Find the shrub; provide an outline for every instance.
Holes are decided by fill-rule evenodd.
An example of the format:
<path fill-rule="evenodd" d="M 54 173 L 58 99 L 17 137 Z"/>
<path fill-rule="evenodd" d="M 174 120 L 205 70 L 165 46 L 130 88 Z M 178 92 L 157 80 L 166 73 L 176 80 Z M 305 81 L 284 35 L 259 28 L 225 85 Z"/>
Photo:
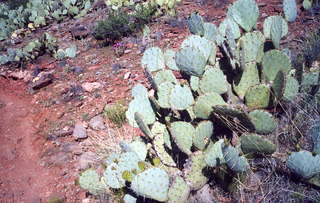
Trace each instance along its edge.
<path fill-rule="evenodd" d="M 126 107 L 120 103 L 119 102 L 112 105 L 106 105 L 104 109 L 104 114 L 106 117 L 107 118 L 118 127 L 120 127 L 125 123 L 126 119 L 125 113 L 126 111 Z"/>

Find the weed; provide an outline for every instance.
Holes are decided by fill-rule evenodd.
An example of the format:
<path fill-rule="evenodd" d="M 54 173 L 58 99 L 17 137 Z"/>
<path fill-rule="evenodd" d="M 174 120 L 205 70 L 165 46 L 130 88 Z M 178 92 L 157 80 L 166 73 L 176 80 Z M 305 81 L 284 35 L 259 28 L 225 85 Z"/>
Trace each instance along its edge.
<path fill-rule="evenodd" d="M 48 202 L 51 203 L 64 203 L 64 200 L 58 197 L 53 197 L 51 198 L 50 198 Z"/>
<path fill-rule="evenodd" d="M 106 118 L 107 118 L 118 127 L 120 127 L 124 124 L 126 120 L 126 116 L 125 113 L 127 109 L 121 102 L 118 102 L 112 105 L 106 105 L 106 107 L 104 109 L 104 114 Z"/>
<path fill-rule="evenodd" d="M 82 116 L 82 120 L 85 121 L 89 121 L 90 117 L 91 116 L 87 113 L 84 113 Z"/>

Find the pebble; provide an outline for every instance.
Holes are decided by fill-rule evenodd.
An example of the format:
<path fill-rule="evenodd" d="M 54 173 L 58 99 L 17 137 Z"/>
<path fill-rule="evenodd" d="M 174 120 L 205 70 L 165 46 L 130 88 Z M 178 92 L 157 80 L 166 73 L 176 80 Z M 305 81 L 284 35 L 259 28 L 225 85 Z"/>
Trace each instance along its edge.
<path fill-rule="evenodd" d="M 90 120 L 89 125 L 92 129 L 97 130 L 104 130 L 106 128 L 104 124 L 104 120 L 102 116 L 100 115 L 98 115 L 94 117 Z"/>
<path fill-rule="evenodd" d="M 75 125 L 73 132 L 73 136 L 76 140 L 79 139 L 84 139 L 88 137 L 86 132 L 86 128 L 84 127 L 83 123 L 79 122 L 78 121 Z"/>
<path fill-rule="evenodd" d="M 85 83 L 84 83 L 81 85 L 84 90 L 88 92 L 93 92 L 94 90 L 102 88 L 102 84 L 98 82 L 93 82 L 89 83 L 91 82 L 87 82 Z"/>

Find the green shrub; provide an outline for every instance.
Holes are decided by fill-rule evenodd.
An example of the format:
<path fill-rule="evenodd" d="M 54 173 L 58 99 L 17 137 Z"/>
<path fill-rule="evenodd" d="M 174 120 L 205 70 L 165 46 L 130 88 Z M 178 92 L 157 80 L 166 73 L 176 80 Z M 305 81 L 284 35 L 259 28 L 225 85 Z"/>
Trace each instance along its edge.
<path fill-rule="evenodd" d="M 106 118 L 107 118 L 118 127 L 120 127 L 125 123 L 126 119 L 125 113 L 127 109 L 126 108 L 126 107 L 119 102 L 111 105 L 106 105 L 104 109 L 104 114 Z"/>

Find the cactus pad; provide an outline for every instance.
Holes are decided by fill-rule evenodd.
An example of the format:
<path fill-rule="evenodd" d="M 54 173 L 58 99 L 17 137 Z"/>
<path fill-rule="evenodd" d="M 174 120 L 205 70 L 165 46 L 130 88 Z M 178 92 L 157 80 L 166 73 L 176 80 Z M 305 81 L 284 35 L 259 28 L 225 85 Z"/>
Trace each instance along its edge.
<path fill-rule="evenodd" d="M 283 17 L 279 16 L 270 16 L 266 18 L 263 25 L 263 29 L 264 35 L 267 39 L 271 39 L 271 31 L 272 23 L 275 21 L 281 21 L 282 24 L 281 29 L 282 27 L 281 34 L 281 38 L 282 38 L 288 34 L 288 25 L 286 21 Z"/>
<path fill-rule="evenodd" d="M 279 71 L 283 71 L 286 75 L 288 73 L 291 68 L 291 65 L 290 60 L 288 56 L 282 52 L 277 50 L 273 50 L 266 52 L 263 58 L 262 67 L 263 65 L 263 73 L 268 80 L 270 81 L 274 80 L 276 76 Z"/>
<path fill-rule="evenodd" d="M 182 203 L 187 202 L 190 192 L 190 188 L 186 182 L 185 183 L 184 179 L 179 176 L 176 176 L 172 184 L 169 189 L 168 196 L 169 202 L 172 203 Z"/>
<path fill-rule="evenodd" d="M 276 99 L 281 100 L 281 99 L 283 96 L 285 88 L 286 82 L 286 75 L 281 71 L 279 71 L 276 76 L 273 82 L 272 87 L 273 94 Z"/>
<path fill-rule="evenodd" d="M 249 88 L 256 85 L 260 83 L 259 74 L 259 70 L 258 72 L 257 66 L 255 62 L 251 62 L 246 64 L 244 69 L 240 80 L 238 84 L 236 85 L 234 85 L 234 90 L 239 97 L 243 99 L 245 95 L 245 94 Z"/>
<path fill-rule="evenodd" d="M 204 23 L 202 17 L 197 13 L 195 12 L 191 14 L 187 21 L 187 23 L 190 33 L 202 36 L 204 35 Z"/>
<path fill-rule="evenodd" d="M 201 80 L 200 81 L 200 90 L 204 93 L 210 93 L 214 92 L 220 94 L 227 92 L 227 87 L 228 83 L 226 79 L 226 77 L 220 69 L 216 68 L 210 68 L 206 70 Z"/>
<path fill-rule="evenodd" d="M 206 163 L 204 159 L 204 155 L 202 152 L 198 152 L 196 153 L 191 155 L 189 159 L 187 161 L 184 168 L 185 179 L 188 184 L 191 188 L 193 190 L 197 190 L 201 188 L 205 185 L 208 180 L 208 178 L 203 174 L 203 170 L 206 166 Z"/>
<path fill-rule="evenodd" d="M 158 72 L 157 72 L 155 76 L 154 77 L 154 82 L 158 88 L 162 83 L 166 82 L 169 82 L 177 84 L 178 82 L 173 73 L 171 70 L 162 70 Z"/>
<path fill-rule="evenodd" d="M 216 143 L 211 142 L 205 151 L 205 161 L 209 167 L 215 167 L 225 163 L 224 155 L 223 154 L 222 149 L 224 145 L 224 140 L 222 139 L 218 140 L 220 141 L 214 142 Z"/>
<path fill-rule="evenodd" d="M 190 75 L 200 76 L 203 74 L 208 58 L 205 57 L 200 50 L 192 47 L 188 47 L 180 50 L 176 53 L 176 62 L 177 66 L 181 71 L 185 72 Z"/>
<path fill-rule="evenodd" d="M 180 121 L 176 122 L 171 123 L 170 132 L 175 142 L 181 151 L 189 155 L 190 153 L 191 155 L 191 149 L 193 142 L 193 138 L 195 134 L 195 130 L 193 126 L 189 123 Z"/>
<path fill-rule="evenodd" d="M 131 185 L 131 189 L 137 194 L 143 197 L 148 198 L 149 198 L 162 202 L 166 201 L 168 198 L 169 181 L 169 177 L 167 173 L 163 170 L 159 168 L 150 168 L 139 174 L 134 177 L 132 182 Z"/>
<path fill-rule="evenodd" d="M 194 107 L 194 111 L 195 115 L 197 118 L 208 119 L 212 112 L 212 107 L 216 105 L 225 105 L 226 103 L 223 99 L 219 94 L 213 92 L 213 93 L 202 95 L 198 97 L 195 103 Z"/>
<path fill-rule="evenodd" d="M 246 63 L 251 62 L 255 62 L 260 63 L 262 60 L 264 52 L 264 48 L 265 38 L 263 34 L 259 31 L 255 31 L 253 32 L 247 33 L 240 38 L 239 40 L 241 51 L 241 53 L 245 64 Z"/>
<path fill-rule="evenodd" d="M 273 18 L 272 21 L 270 33 L 271 37 L 271 39 L 275 48 L 278 49 L 280 48 L 280 41 L 282 37 L 282 21 L 277 18 Z"/>
<path fill-rule="evenodd" d="M 255 110 L 249 113 L 249 115 L 250 119 L 254 125 L 257 133 L 262 134 L 267 134 L 271 133 L 275 130 L 277 126 L 277 122 L 273 116 L 269 113 L 265 111 L 259 110 Z"/>
<path fill-rule="evenodd" d="M 164 53 L 165 63 L 168 68 L 172 70 L 179 70 L 179 68 L 177 67 L 175 59 L 176 53 L 174 50 L 170 49 L 166 50 Z"/>
<path fill-rule="evenodd" d="M 135 152 L 138 156 L 141 161 L 144 161 L 146 159 L 147 153 L 147 147 L 145 143 L 139 139 L 134 141 L 130 143 L 129 144 L 129 148 L 131 152 Z"/>
<path fill-rule="evenodd" d="M 285 87 L 283 96 L 285 100 L 291 101 L 292 100 L 296 97 L 299 91 L 299 86 L 300 88 L 299 82 L 292 76 L 288 76 L 287 78 Z"/>
<path fill-rule="evenodd" d="M 269 106 L 270 98 L 270 90 L 268 86 L 263 84 L 259 84 L 248 89 L 248 90 L 245 95 L 245 102 L 247 106 L 251 109 L 254 109 L 265 108 Z"/>
<path fill-rule="evenodd" d="M 193 76 L 191 76 L 190 79 L 190 86 L 193 91 L 198 91 L 199 89 L 199 85 L 200 81 L 199 77 Z"/>
<path fill-rule="evenodd" d="M 313 143 L 313 152 L 317 154 L 320 154 L 320 121 L 318 121 L 312 126 L 311 127 L 308 133 L 308 134 L 311 138 Z"/>
<path fill-rule="evenodd" d="M 155 120 L 155 114 L 152 107 L 150 102 L 148 98 L 140 97 L 136 97 L 138 98 L 134 98 L 130 103 L 128 109 L 126 113 L 126 117 L 128 120 L 130 125 L 134 127 L 138 127 L 138 126 L 135 119 L 135 113 L 139 113 L 140 114 L 142 119 L 147 125 L 152 124 Z"/>
<path fill-rule="evenodd" d="M 175 85 L 170 82 L 165 82 L 158 86 L 158 91 L 157 93 L 159 106 L 162 108 L 169 108 L 171 107 L 170 102 L 170 94 L 172 90 L 175 86 Z"/>
<path fill-rule="evenodd" d="M 204 38 L 197 35 L 190 35 L 182 42 L 181 47 L 183 49 L 189 47 L 199 50 L 206 59 L 209 59 L 210 55 L 211 55 L 213 50 L 213 46 L 215 46 L 215 44 Z"/>
<path fill-rule="evenodd" d="M 308 179 L 320 173 L 320 155 L 313 156 L 311 152 L 305 151 L 301 151 L 299 152 L 295 152 L 290 155 L 287 161 L 287 165 L 289 169 L 296 174 L 302 177 L 303 178 Z"/>
<path fill-rule="evenodd" d="M 143 97 L 147 98 L 148 96 L 148 90 L 141 84 L 136 84 L 132 89 L 132 97 L 134 98 L 139 97 Z"/>
<path fill-rule="evenodd" d="M 196 128 L 195 135 L 193 139 L 193 143 L 195 147 L 196 147 L 200 150 L 204 150 L 205 147 L 209 141 L 211 136 L 212 136 L 213 132 L 213 123 L 210 121 L 201 121 Z"/>
<path fill-rule="evenodd" d="M 151 72 L 157 71 L 165 68 L 165 61 L 164 56 L 161 49 L 158 47 L 150 47 L 152 48 L 148 48 L 144 53 L 141 63 L 144 68 Z"/>
<path fill-rule="evenodd" d="M 284 0 L 283 3 L 283 8 L 286 20 L 289 22 L 292 22 L 296 20 L 297 16 L 297 9 L 296 0 Z"/>
<path fill-rule="evenodd" d="M 80 174 L 79 181 L 80 186 L 84 189 L 88 190 L 91 194 L 98 195 L 99 193 L 103 193 L 106 188 L 106 184 L 105 186 L 100 180 L 100 178 L 96 171 L 92 169 L 88 169 Z"/>
<path fill-rule="evenodd" d="M 170 104 L 172 109 L 177 110 L 184 110 L 186 109 L 194 103 L 194 99 L 192 93 L 190 89 L 187 85 L 183 86 L 177 85 L 172 89 L 170 96 Z"/>
<path fill-rule="evenodd" d="M 245 172 L 249 167 L 249 165 L 247 159 L 243 156 L 239 156 L 239 150 L 231 146 L 224 146 L 222 150 L 224 155 L 224 157 L 228 167 L 233 171 L 236 172 Z"/>
<path fill-rule="evenodd" d="M 240 29 L 238 25 L 233 19 L 229 18 L 226 18 L 220 23 L 219 28 L 219 32 L 222 36 L 226 36 L 226 30 L 229 29 L 230 29 L 231 32 L 234 38 L 236 39 L 240 38 L 241 34 Z"/>
<path fill-rule="evenodd" d="M 136 203 L 137 200 L 138 199 L 128 194 L 126 194 L 123 199 L 123 202 L 126 203 Z"/>
<path fill-rule="evenodd" d="M 243 153 L 248 154 L 248 153 L 259 154 L 271 154 L 275 152 L 276 150 L 276 145 L 274 144 L 270 141 L 258 135 L 254 134 L 245 134 L 240 137 L 241 141 L 241 148 L 243 152 Z"/>
<path fill-rule="evenodd" d="M 259 9 L 257 3 L 253 0 L 237 0 L 237 1 L 233 3 L 233 4 L 228 10 L 228 16 L 230 17 L 241 26 L 244 30 L 248 32 L 252 30 L 253 27 L 255 27 L 259 16 Z"/>
<path fill-rule="evenodd" d="M 202 36 L 206 39 L 214 42 L 218 45 L 222 44 L 224 39 L 222 35 L 220 33 L 218 29 L 215 24 L 209 23 L 204 23 L 204 36 Z"/>

